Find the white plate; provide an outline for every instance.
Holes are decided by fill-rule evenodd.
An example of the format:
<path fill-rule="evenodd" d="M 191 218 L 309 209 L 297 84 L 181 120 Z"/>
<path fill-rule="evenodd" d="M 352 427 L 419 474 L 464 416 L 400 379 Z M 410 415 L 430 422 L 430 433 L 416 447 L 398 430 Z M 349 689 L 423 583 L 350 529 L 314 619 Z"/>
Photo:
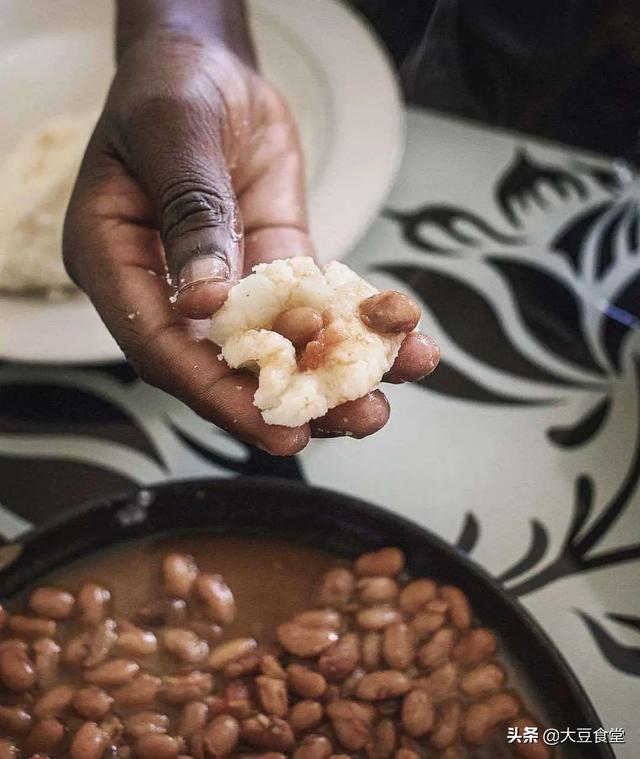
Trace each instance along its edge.
<path fill-rule="evenodd" d="M 311 224 L 320 259 L 326 261 L 343 256 L 360 236 L 378 210 L 391 183 L 399 160 L 403 134 L 402 110 L 394 77 L 382 50 L 365 26 L 336 0 L 252 0 L 251 5 L 256 41 L 263 69 L 287 97 L 300 126 L 307 164 Z M 0 0 L 0 94 L 5 110 L 0 137 L 0 155 L 6 155 L 24 133 L 49 117 L 64 112 L 80 112 L 100 106 L 112 72 L 112 3 L 81 0 L 56 0 L 54 7 L 44 0 Z M 0 357 L 17 361 L 60 363 L 100 363 L 121 358 L 121 353 L 84 295 L 62 302 L 0 296 Z"/>

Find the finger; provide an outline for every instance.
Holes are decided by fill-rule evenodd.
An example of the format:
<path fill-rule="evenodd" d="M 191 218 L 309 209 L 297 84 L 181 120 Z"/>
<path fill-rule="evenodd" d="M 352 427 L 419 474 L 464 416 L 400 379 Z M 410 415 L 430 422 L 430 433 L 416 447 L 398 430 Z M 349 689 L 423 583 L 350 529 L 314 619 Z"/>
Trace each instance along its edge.
<path fill-rule="evenodd" d="M 417 381 L 435 370 L 440 360 L 440 351 L 433 339 L 423 333 L 413 332 L 408 335 L 403 342 L 391 370 L 384 376 L 383 381 L 395 384 Z"/>
<path fill-rule="evenodd" d="M 111 197 L 139 198 L 140 192 L 133 180 L 118 169 L 117 176 L 96 185 L 81 178 L 72 199 L 65 225 L 64 243 L 65 255 L 76 280 L 88 294 L 109 329 L 134 367 L 145 380 L 180 399 L 203 417 L 232 432 L 236 437 L 279 455 L 289 455 L 301 450 L 309 440 L 309 427 L 287 428 L 267 425 L 252 402 L 257 380 L 246 373 L 233 371 L 218 358 L 219 348 L 203 337 L 203 325 L 185 319 L 172 308 L 169 302 L 170 289 L 164 277 L 159 275 L 163 269 L 163 249 L 157 232 L 145 224 L 124 222 L 122 211 L 113 216 Z M 137 209 L 129 203 L 129 213 L 144 218 L 144 197 Z"/>
<path fill-rule="evenodd" d="M 377 389 L 358 399 L 344 403 L 330 410 L 325 416 L 310 423 L 312 436 L 317 438 L 340 437 L 346 436 L 360 439 L 372 435 L 383 427 L 389 419 L 390 409 L 386 396 Z"/>
<path fill-rule="evenodd" d="M 297 256 L 315 256 L 315 251 L 310 238 L 306 207 L 303 155 L 296 128 L 285 104 L 277 94 L 269 90 L 264 94 L 267 101 L 263 106 L 269 112 L 269 117 L 259 135 L 259 147 L 252 156 L 250 173 L 245 176 L 241 170 L 233 177 L 244 224 L 245 236 L 245 275 L 257 264 Z"/>
<path fill-rule="evenodd" d="M 150 198 L 164 248 L 169 275 L 177 291 L 175 306 L 180 312 L 193 318 L 210 316 L 225 300 L 229 289 L 241 276 L 243 253 L 240 216 L 223 155 L 215 107 L 209 108 L 195 100 L 155 97 L 136 109 L 121 132 L 121 149 L 125 162 Z"/>

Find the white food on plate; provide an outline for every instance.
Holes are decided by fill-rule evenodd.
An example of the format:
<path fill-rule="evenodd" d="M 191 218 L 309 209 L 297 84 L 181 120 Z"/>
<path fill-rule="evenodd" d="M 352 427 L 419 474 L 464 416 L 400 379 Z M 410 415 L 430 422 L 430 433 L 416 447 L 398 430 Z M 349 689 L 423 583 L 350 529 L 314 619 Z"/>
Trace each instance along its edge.
<path fill-rule="evenodd" d="M 232 368 L 246 368 L 259 376 L 259 386 L 253 399 L 268 424 L 294 427 L 320 417 L 339 404 L 359 398 L 377 387 L 383 376 L 392 366 L 405 334 L 381 335 L 368 329 L 359 318 L 359 303 L 379 291 L 345 265 L 334 260 L 321 270 L 310 257 L 300 257 L 256 266 L 252 274 L 240 281 L 231 291 L 226 302 L 213 318 L 209 338 L 221 347 L 221 355 Z M 279 314 L 300 305 L 310 307 L 320 312 L 330 312 L 332 325 L 343 337 L 328 348 L 318 368 L 301 371 L 298 366 L 295 348 L 289 340 L 270 329 Z"/>
<path fill-rule="evenodd" d="M 96 113 L 58 116 L 47 121 L 36 130 L 26 135 L 0 167 L 0 291 L 13 292 L 38 291 L 57 296 L 74 287 L 64 268 L 61 249 L 63 223 L 66 209 L 84 151 L 96 120 Z"/>

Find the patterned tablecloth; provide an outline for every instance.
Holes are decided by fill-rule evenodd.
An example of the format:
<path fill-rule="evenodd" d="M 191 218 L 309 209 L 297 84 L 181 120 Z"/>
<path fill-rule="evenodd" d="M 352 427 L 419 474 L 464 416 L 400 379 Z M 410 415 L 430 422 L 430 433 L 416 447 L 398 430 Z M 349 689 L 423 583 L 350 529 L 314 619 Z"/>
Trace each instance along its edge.
<path fill-rule="evenodd" d="M 425 329 L 439 340 L 444 358 L 436 374 L 417 386 L 388 388 L 394 413 L 386 429 L 367 441 L 342 440 L 316 441 L 297 459 L 279 460 L 230 439 L 171 398 L 139 382 L 124 363 L 105 367 L 47 368 L 2 364 L 0 368 L 0 531 L 8 539 L 90 497 L 174 478 L 260 474 L 296 478 L 361 496 L 415 519 L 458 545 L 502 581 L 539 620 L 569 660 L 593 700 L 612 741 L 625 729 L 626 743 L 613 746 L 620 757 L 636 757 L 640 740 L 636 717 L 640 696 L 640 410 L 640 321 L 640 186 L 625 166 L 411 109 L 404 162 L 388 204 L 347 262 L 381 286 L 406 289 L 426 304 Z"/>

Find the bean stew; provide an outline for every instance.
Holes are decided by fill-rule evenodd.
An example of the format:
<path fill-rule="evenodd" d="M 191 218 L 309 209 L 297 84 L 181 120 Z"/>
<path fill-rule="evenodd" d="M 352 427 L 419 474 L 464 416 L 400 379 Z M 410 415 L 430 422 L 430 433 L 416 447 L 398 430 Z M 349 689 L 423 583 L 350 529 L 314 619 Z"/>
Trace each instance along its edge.
<path fill-rule="evenodd" d="M 476 624 L 469 598 L 457 587 L 406 575 L 404 554 L 394 546 L 363 555 L 352 562 L 286 540 L 185 535 L 116 547 L 58 571 L 20 600 L 0 610 L 0 759 L 137 759 L 259 759 L 410 759 L 520 756 L 531 759 L 551 757 L 550 749 L 540 743 L 507 744 L 506 728 L 540 726 L 504 659 L 494 632 Z"/>

